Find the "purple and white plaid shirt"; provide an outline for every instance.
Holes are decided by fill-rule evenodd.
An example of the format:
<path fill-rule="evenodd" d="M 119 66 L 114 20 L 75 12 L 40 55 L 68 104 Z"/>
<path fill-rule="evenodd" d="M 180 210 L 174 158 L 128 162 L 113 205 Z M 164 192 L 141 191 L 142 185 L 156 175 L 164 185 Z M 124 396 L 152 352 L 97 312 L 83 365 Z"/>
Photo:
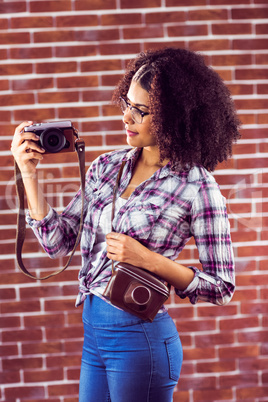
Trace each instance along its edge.
<path fill-rule="evenodd" d="M 177 295 L 183 298 L 188 297 L 193 304 L 200 300 L 220 305 L 226 304 L 231 298 L 235 288 L 234 265 L 233 253 L 231 244 L 229 223 L 226 211 L 225 201 L 213 176 L 204 167 L 194 167 L 188 172 L 173 172 L 168 164 L 154 173 L 151 177 L 138 186 L 114 218 L 113 225 L 115 231 L 131 236 L 148 248 L 175 261 L 189 239 L 194 236 L 203 270 L 201 271 L 195 267 L 188 267 L 195 272 L 194 279 L 184 291 L 175 290 Z M 98 288 L 98 293 L 104 290 L 111 275 L 111 262 L 104 251 L 99 266 L 94 268 L 91 264 L 92 251 L 98 229 L 100 216 L 104 207 L 112 202 L 113 189 L 122 160 L 126 160 L 118 191 L 118 197 L 122 194 L 130 182 L 134 165 L 140 153 L 140 149 L 126 149 L 101 155 L 92 164 L 86 175 L 86 192 L 84 214 L 84 222 L 81 243 L 82 267 L 79 273 L 79 293 L 76 304 L 77 306 L 85 300 L 86 295 Z M 72 250 L 78 233 L 81 207 L 81 192 L 79 191 L 60 216 L 51 208 L 47 216 L 42 221 L 35 221 L 28 216 L 27 220 L 45 251 L 53 258 L 66 255 Z"/>

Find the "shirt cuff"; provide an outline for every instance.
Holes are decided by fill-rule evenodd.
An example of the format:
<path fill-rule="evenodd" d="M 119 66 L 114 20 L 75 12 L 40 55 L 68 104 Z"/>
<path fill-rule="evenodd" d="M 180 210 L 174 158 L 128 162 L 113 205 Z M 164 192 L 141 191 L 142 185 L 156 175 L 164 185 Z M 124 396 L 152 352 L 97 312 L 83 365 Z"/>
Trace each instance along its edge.
<path fill-rule="evenodd" d="M 47 215 L 41 220 L 36 220 L 31 217 L 30 214 L 29 210 L 27 211 L 26 212 L 26 221 L 29 225 L 30 227 L 34 228 L 38 228 L 45 225 L 53 218 L 56 213 L 52 208 L 52 207 L 49 206 L 49 211 Z"/>
<path fill-rule="evenodd" d="M 195 267 L 189 266 L 188 268 L 193 270 L 195 274 L 194 278 L 193 279 L 185 290 L 182 291 L 176 288 L 175 287 L 175 292 L 180 298 L 184 299 L 195 291 L 198 285 L 199 281 L 199 275 L 200 271 L 199 269 Z"/>

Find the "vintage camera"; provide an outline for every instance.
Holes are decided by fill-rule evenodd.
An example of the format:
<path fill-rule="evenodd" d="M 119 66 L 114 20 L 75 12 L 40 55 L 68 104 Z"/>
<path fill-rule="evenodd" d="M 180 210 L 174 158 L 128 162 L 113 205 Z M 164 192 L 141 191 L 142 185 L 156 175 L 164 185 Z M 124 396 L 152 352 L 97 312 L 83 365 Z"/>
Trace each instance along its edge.
<path fill-rule="evenodd" d="M 154 318 L 161 307 L 168 298 L 170 290 L 165 284 L 149 272 L 144 269 L 125 263 L 121 262 L 116 265 L 116 270 L 109 281 L 103 294 L 103 296 L 108 298 L 112 304 L 145 320 L 153 321 Z"/>
<path fill-rule="evenodd" d="M 46 153 L 72 152 L 75 151 L 75 139 L 78 138 L 78 133 L 76 129 L 72 125 L 71 121 L 55 121 L 57 122 L 38 123 L 24 128 L 24 132 L 32 132 L 40 137 L 39 145 L 45 149 Z"/>

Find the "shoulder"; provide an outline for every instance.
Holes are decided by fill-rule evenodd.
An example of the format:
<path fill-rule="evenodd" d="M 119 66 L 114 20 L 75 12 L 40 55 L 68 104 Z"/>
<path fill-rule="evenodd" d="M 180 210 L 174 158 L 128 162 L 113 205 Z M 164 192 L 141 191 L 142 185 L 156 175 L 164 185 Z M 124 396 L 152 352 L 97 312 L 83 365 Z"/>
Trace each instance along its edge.
<path fill-rule="evenodd" d="M 100 155 L 93 163 L 97 163 L 104 166 L 112 164 L 116 165 L 126 158 L 130 154 L 134 151 L 132 148 L 126 148 L 124 149 L 120 149 L 105 153 Z"/>
<path fill-rule="evenodd" d="M 188 172 L 187 173 L 187 177 L 186 179 L 188 183 L 194 184 L 198 186 L 200 190 L 201 191 L 205 191 L 209 192 L 213 191 L 221 195 L 220 189 L 218 184 L 215 179 L 212 173 L 210 172 L 205 168 L 201 166 L 195 166 Z"/>
<path fill-rule="evenodd" d="M 187 171 L 179 171 L 171 172 L 172 179 L 177 181 L 182 184 L 187 188 L 196 189 L 193 193 L 197 194 L 200 191 L 206 191 L 206 189 L 214 189 L 218 192 L 220 192 L 219 186 L 214 177 L 208 170 L 201 166 L 195 166 Z"/>
<path fill-rule="evenodd" d="M 113 164 L 115 165 L 119 163 L 125 158 L 129 155 L 128 154 L 133 150 L 131 148 L 128 148 L 124 149 L 120 149 L 101 154 L 92 162 L 91 167 L 93 167 L 93 168 L 97 166 L 101 167 L 102 166 L 104 167 L 108 165 Z"/>
<path fill-rule="evenodd" d="M 193 207 L 197 207 L 206 210 L 225 210 L 226 206 L 226 199 L 222 194 L 220 188 L 213 175 L 207 170 L 204 167 L 196 166 L 189 171 L 188 182 L 196 183 L 198 186 L 198 190 L 195 198 L 193 202 Z"/>
<path fill-rule="evenodd" d="M 130 148 L 125 148 L 127 149 L 123 149 L 115 150 L 110 152 L 104 153 L 99 156 L 92 162 L 87 174 L 88 178 L 92 178 L 92 177 L 96 179 L 107 172 L 111 173 L 114 169 L 118 167 L 125 158 L 127 158 L 130 153 L 134 150 Z"/>
<path fill-rule="evenodd" d="M 187 181 L 190 182 L 194 182 L 199 183 L 202 185 L 211 184 L 213 183 L 217 185 L 216 181 L 213 175 L 205 168 L 201 166 L 195 166 L 188 172 Z"/>

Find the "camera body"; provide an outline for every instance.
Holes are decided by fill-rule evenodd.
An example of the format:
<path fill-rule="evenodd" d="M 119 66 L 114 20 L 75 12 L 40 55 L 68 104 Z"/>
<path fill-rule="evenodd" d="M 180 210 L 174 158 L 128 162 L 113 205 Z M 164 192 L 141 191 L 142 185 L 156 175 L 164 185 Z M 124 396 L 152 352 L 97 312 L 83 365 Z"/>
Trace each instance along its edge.
<path fill-rule="evenodd" d="M 32 132 L 40 137 L 39 144 L 41 147 L 45 149 L 45 153 L 73 152 L 75 151 L 75 139 L 78 137 L 76 129 L 72 125 L 71 121 L 58 121 L 54 122 L 38 123 L 24 128 L 24 132 Z"/>

